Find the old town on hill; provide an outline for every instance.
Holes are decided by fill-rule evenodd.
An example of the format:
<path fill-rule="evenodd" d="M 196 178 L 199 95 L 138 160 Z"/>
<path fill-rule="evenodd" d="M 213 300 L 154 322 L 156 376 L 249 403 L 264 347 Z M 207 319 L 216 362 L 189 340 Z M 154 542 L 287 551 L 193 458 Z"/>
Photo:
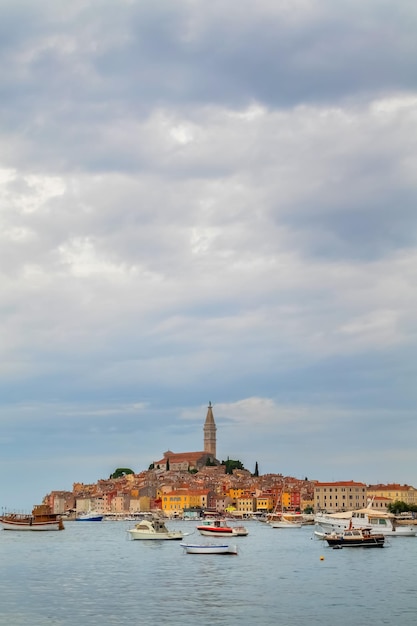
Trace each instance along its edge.
<path fill-rule="evenodd" d="M 411 508 L 417 507 L 417 489 L 408 485 L 391 484 L 383 485 L 369 485 L 356 481 L 322 482 L 274 474 L 260 475 L 257 462 L 253 472 L 246 470 L 240 461 L 229 460 L 220 462 L 216 457 L 216 426 L 210 402 L 204 425 L 204 451 L 175 453 L 167 451 L 146 470 L 136 474 L 130 468 L 119 468 L 107 479 L 98 480 L 95 484 L 74 483 L 72 491 L 53 491 L 44 497 L 44 503 L 49 505 L 54 513 L 76 516 L 88 511 L 96 511 L 102 515 L 116 518 L 156 511 L 168 517 L 188 517 L 206 511 L 243 517 L 265 514 L 277 510 L 311 513 L 323 510 L 330 512 L 363 508 L 371 501 L 371 506 L 385 511 L 395 502 L 404 502 Z"/>

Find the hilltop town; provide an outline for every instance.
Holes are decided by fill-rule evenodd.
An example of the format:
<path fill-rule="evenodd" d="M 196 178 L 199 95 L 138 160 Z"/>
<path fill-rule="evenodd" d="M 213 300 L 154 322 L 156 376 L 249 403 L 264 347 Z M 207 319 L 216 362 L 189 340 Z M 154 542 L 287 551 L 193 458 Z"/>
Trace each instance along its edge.
<path fill-rule="evenodd" d="M 220 462 L 216 457 L 216 427 L 211 402 L 209 404 L 204 425 L 204 449 L 200 451 L 175 453 L 169 450 L 147 470 L 135 473 L 128 468 L 119 468 L 109 479 L 101 479 L 93 484 L 74 483 L 72 491 L 53 491 L 44 497 L 44 503 L 48 504 L 54 513 L 76 515 L 93 510 L 105 516 L 122 517 L 153 511 L 157 511 L 168 517 L 181 517 L 201 511 L 212 511 L 218 514 L 228 513 L 235 516 L 246 517 L 256 514 L 264 514 L 277 510 L 307 512 L 349 510 L 365 507 L 370 499 L 374 508 L 386 510 L 390 503 L 401 501 L 413 506 L 417 506 L 417 489 L 408 485 L 391 484 L 385 485 L 370 485 L 356 481 L 324 482 L 274 474 L 259 475 L 257 463 L 253 473 L 243 467 L 239 461 Z"/>

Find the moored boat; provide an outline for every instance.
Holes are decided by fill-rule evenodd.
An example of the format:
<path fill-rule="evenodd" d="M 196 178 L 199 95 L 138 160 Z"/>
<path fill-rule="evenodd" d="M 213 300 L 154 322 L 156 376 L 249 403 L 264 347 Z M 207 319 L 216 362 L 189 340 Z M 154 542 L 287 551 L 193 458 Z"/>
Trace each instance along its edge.
<path fill-rule="evenodd" d="M 272 528 L 301 528 L 303 524 L 300 516 L 287 516 L 283 514 L 275 519 L 268 522 Z"/>
<path fill-rule="evenodd" d="M 334 532 L 326 534 L 324 537 L 330 547 L 384 547 L 385 535 L 381 534 L 372 533 L 370 529 L 355 529 L 351 528 L 339 533 Z"/>
<path fill-rule="evenodd" d="M 227 523 L 220 520 L 206 520 L 196 527 L 200 534 L 204 536 L 246 536 L 248 533 L 247 529 L 243 526 L 229 526 Z"/>
<path fill-rule="evenodd" d="M 126 530 L 130 535 L 131 539 L 138 540 L 182 540 L 185 534 L 180 531 L 169 531 L 166 526 L 163 520 L 159 518 L 147 520 L 147 519 L 142 520 L 131 529 Z"/>
<path fill-rule="evenodd" d="M 185 552 L 189 554 L 229 554 L 238 555 L 238 549 L 236 545 L 226 544 L 180 544 L 184 549 Z"/>
<path fill-rule="evenodd" d="M 352 511 L 340 512 L 331 514 L 323 513 L 317 513 L 314 518 L 315 523 L 321 527 L 325 533 L 333 531 L 340 532 L 349 528 L 366 528 L 387 536 L 416 536 L 417 532 L 417 527 L 411 524 L 398 524 L 395 516 L 387 512 L 377 511 L 369 507 Z"/>
<path fill-rule="evenodd" d="M 4 530 L 31 531 L 53 531 L 64 530 L 64 525 L 61 516 L 51 512 L 50 507 L 46 504 L 34 506 L 31 514 L 27 514 L 11 513 L 5 514 L 0 517 L 0 522 Z"/>
<path fill-rule="evenodd" d="M 76 521 L 102 521 L 104 516 L 95 511 L 88 511 L 84 513 L 82 513 L 76 517 Z"/>

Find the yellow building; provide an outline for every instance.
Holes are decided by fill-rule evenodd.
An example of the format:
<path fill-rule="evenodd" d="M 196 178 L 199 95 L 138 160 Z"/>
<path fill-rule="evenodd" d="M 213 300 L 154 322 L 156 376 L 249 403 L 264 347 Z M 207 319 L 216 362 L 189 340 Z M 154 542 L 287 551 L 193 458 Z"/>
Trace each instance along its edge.
<path fill-rule="evenodd" d="M 261 512 L 266 512 L 264 513 L 272 512 L 275 506 L 275 502 L 273 496 L 271 495 L 261 495 L 256 498 L 256 511 Z"/>
<path fill-rule="evenodd" d="M 227 495 L 234 501 L 235 501 L 240 498 L 247 494 L 247 490 L 242 488 L 238 488 L 232 487 L 228 489 Z"/>
<path fill-rule="evenodd" d="M 388 499 L 390 502 L 401 501 L 411 505 L 417 505 L 417 489 L 409 485 L 391 484 L 380 484 L 376 485 L 368 485 L 367 491 L 369 499 L 375 497 Z"/>
<path fill-rule="evenodd" d="M 249 515 L 256 511 L 256 498 L 250 496 L 246 496 L 248 497 L 243 497 L 237 498 L 236 503 L 236 510 L 235 508 L 236 513 L 247 514 Z"/>
<path fill-rule="evenodd" d="M 366 484 L 352 481 L 345 481 L 341 482 L 316 482 L 314 488 L 314 505 L 315 511 L 326 511 L 330 513 L 340 511 L 348 511 L 363 508 L 367 505 L 367 489 Z"/>
<path fill-rule="evenodd" d="M 200 508 L 204 509 L 207 508 L 208 490 L 183 490 L 179 491 L 169 491 L 171 492 L 161 494 L 161 507 L 164 513 L 168 516 L 181 513 L 186 509 L 193 508 Z"/>

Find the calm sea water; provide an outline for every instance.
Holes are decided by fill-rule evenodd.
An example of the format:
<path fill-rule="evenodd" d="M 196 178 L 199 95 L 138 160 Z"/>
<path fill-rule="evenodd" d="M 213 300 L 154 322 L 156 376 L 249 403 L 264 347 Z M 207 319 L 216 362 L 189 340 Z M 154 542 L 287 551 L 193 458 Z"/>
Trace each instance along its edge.
<path fill-rule="evenodd" d="M 185 555 L 178 542 L 147 542 L 130 540 L 126 531 L 133 522 L 67 522 L 64 532 L 30 533 L 0 531 L 0 626 L 100 626 L 127 625 L 214 626 L 218 625 L 297 626 L 361 626 L 367 624 L 413 626 L 417 623 L 417 537 L 391 539 L 383 549 L 352 549 L 334 550 L 313 537 L 313 527 L 298 529 L 275 529 L 255 521 L 244 521 L 250 535 L 233 540 L 239 545 L 239 555 Z M 170 529 L 180 528 L 191 534 L 189 541 L 201 540 L 193 522 L 175 521 L 167 524 Z"/>

